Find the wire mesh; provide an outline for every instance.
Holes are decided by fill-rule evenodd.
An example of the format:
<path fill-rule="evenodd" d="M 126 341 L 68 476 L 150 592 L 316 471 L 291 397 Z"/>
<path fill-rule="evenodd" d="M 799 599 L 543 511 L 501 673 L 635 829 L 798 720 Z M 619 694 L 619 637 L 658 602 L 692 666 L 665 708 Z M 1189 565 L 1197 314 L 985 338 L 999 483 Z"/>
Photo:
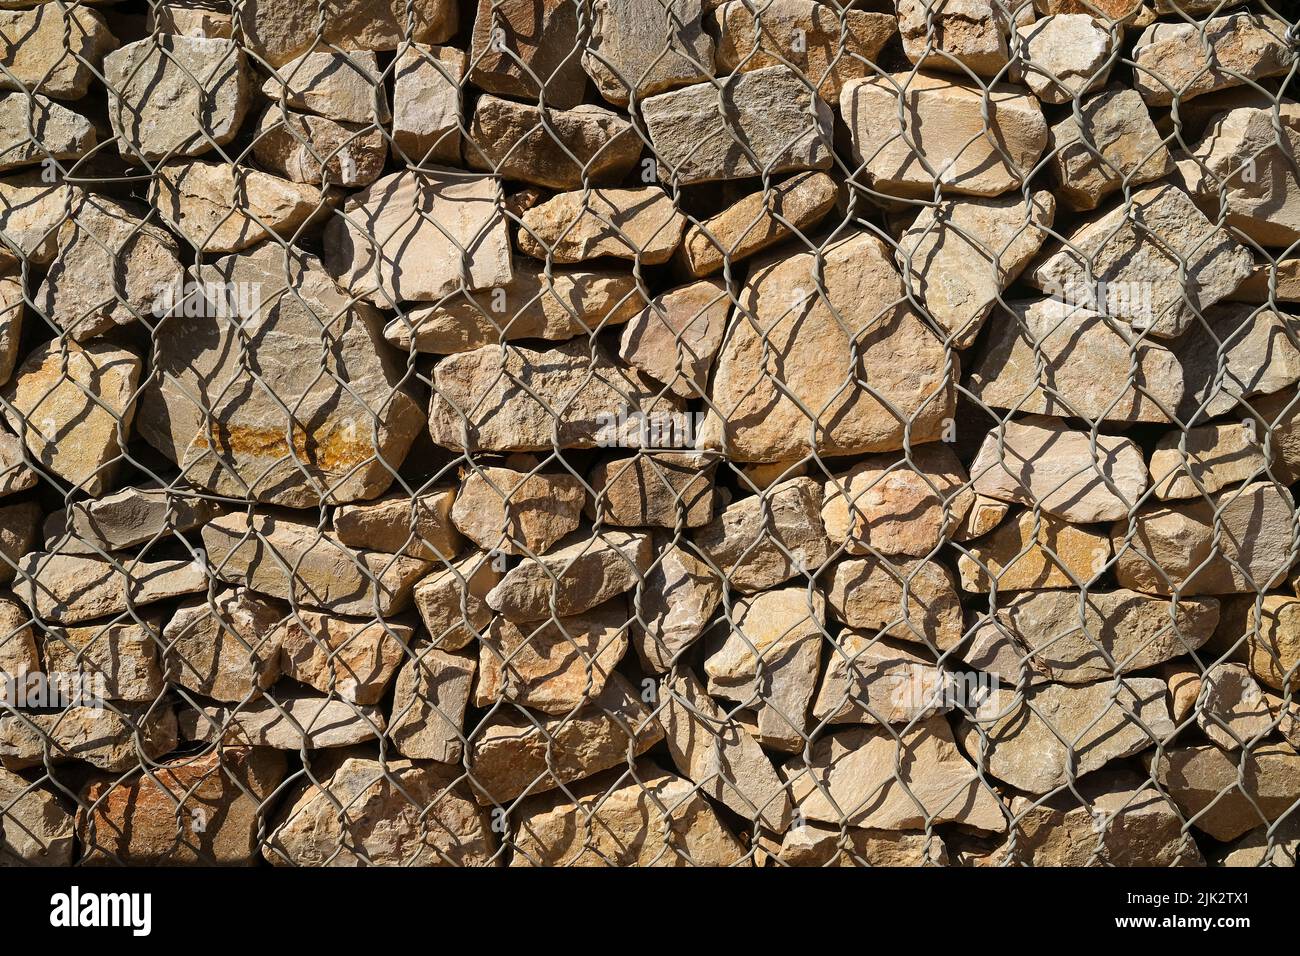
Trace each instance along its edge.
<path fill-rule="evenodd" d="M 1258 0 L 168 0 L 0 1 L 0 554 L 0 864 L 1293 866 L 1300 841 L 1300 610 L 1295 482 L 1300 478 L 1300 121 L 1295 7 Z"/>

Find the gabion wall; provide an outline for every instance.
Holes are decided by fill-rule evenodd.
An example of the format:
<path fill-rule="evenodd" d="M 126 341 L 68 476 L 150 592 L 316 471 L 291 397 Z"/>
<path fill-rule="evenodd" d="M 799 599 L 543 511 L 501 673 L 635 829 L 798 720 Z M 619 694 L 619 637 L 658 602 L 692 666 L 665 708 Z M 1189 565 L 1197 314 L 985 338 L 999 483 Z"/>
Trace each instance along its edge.
<path fill-rule="evenodd" d="M 0 0 L 0 576 L 0 862 L 13 864 L 538 865 L 1293 865 L 1300 836 L 1300 610 L 1295 482 L 1300 478 L 1300 156 L 1296 8 L 1282 0 L 315 0 Z"/>

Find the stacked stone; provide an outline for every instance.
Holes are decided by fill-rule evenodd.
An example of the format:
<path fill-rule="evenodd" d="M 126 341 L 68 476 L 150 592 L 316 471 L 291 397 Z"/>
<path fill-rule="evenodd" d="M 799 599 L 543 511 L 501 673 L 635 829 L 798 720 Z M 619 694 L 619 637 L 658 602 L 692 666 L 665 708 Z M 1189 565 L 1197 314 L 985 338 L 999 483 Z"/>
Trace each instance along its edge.
<path fill-rule="evenodd" d="M 0 863 L 451 865 L 1241 865 L 1293 863 L 1300 840 L 1300 530 L 1293 489 L 1300 476 L 1300 105 L 1285 97 L 1294 28 L 1254 2 L 1091 0 L 869 2 L 596 0 L 581 12 L 568 0 L 337 0 L 326 16 L 299 0 L 55 3 L 3 0 L 0 26 L 0 299 L 0 614 Z"/>

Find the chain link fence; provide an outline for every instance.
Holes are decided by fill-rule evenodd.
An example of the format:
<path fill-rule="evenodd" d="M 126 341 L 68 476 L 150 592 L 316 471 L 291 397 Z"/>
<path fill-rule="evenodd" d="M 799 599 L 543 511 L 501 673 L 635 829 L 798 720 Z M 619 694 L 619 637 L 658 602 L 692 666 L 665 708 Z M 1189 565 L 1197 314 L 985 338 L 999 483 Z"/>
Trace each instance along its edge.
<path fill-rule="evenodd" d="M 542 865 L 1294 865 L 1300 834 L 1300 610 L 1295 482 L 1300 478 L 1300 105 L 1296 104 L 1297 9 L 1276 0 L 303 0 L 0 0 L 0 661 L 0 861 L 5 864 Z"/>

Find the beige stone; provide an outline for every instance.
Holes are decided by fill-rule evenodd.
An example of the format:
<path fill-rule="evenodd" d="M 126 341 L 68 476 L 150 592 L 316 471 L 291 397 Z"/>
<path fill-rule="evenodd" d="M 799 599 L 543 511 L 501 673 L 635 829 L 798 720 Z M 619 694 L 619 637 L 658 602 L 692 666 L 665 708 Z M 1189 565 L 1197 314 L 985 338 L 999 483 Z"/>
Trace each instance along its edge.
<path fill-rule="evenodd" d="M 1282 581 L 1294 560 L 1292 527 L 1295 505 L 1287 488 L 1275 484 L 1258 482 L 1212 496 L 1169 505 L 1148 505 L 1137 511 L 1130 541 L 1128 521 L 1117 522 L 1110 532 L 1116 555 L 1116 579 L 1121 586 L 1157 594 L 1169 594 L 1176 588 L 1182 596 L 1262 591 Z"/>
<path fill-rule="evenodd" d="M 586 495 L 582 481 L 568 473 L 526 472 L 491 465 L 476 468 L 465 476 L 451 513 L 457 528 L 484 550 L 502 555 L 519 556 L 529 553 L 542 553 L 578 528 Z"/>
<path fill-rule="evenodd" d="M 1007 503 L 976 494 L 966 517 L 954 530 L 952 534 L 953 540 L 964 542 L 978 538 L 991 531 L 1005 518 L 1011 506 Z"/>
<path fill-rule="evenodd" d="M 478 87 L 492 93 L 534 103 L 543 97 L 547 105 L 568 110 L 582 102 L 587 80 L 580 53 L 589 41 L 590 12 L 580 24 L 577 9 L 567 0 L 478 0 L 470 51 L 470 80 Z"/>
<path fill-rule="evenodd" d="M 165 691 L 164 675 L 158 660 L 158 649 L 164 646 L 160 618 L 147 614 L 140 620 L 128 620 L 74 627 L 52 629 L 46 633 L 43 646 L 46 673 L 70 694 L 77 685 L 100 689 L 106 699 L 138 703 L 152 702 Z"/>
<path fill-rule="evenodd" d="M 1015 520 L 1002 525 L 986 537 L 969 545 L 957 561 L 962 590 L 987 594 L 995 584 L 999 592 L 1082 586 L 1092 581 L 1105 571 L 1111 558 L 1111 542 L 1105 532 L 1072 525 L 1045 514 L 1037 515 L 1032 510 L 1022 512 Z"/>
<path fill-rule="evenodd" d="M 777 832 L 784 832 L 790 823 L 791 805 L 783 783 L 763 749 L 744 727 L 715 703 L 689 669 L 681 668 L 660 681 L 658 701 L 668 749 L 677 770 L 692 781 L 700 793 L 719 802 L 743 818 Z"/>
<path fill-rule="evenodd" d="M 927 69 L 962 75 L 968 70 L 982 77 L 993 79 L 1009 65 L 1008 35 L 1012 29 L 1006 14 L 1016 8 L 1001 6 L 993 0 L 899 0 L 896 6 L 904 53 L 912 63 Z"/>
<path fill-rule="evenodd" d="M 939 438 L 953 410 L 956 359 L 918 317 L 907 309 L 903 284 L 885 244 L 869 232 L 851 232 L 830 242 L 817 253 L 772 252 L 753 265 L 738 304 L 746 320 L 733 323 L 722 345 L 711 385 L 709 410 L 702 429 L 702 446 L 724 451 L 731 460 L 768 462 L 797 459 L 812 451 L 825 457 L 894 450 Z M 844 387 L 853 381 L 868 383 L 870 390 Z"/>
<path fill-rule="evenodd" d="M 853 827 L 835 828 L 809 823 L 786 832 L 775 855 L 778 864 L 792 867 L 861 866 L 884 867 L 915 867 L 931 865 L 943 866 L 950 862 L 943 839 L 937 834 L 911 833 Z"/>
<path fill-rule="evenodd" d="M 70 866 L 73 860 L 75 851 L 73 817 L 50 789 L 32 785 L 28 780 L 0 768 L 0 806 L 6 808 L 0 822 L 0 867 L 17 866 Z"/>
<path fill-rule="evenodd" d="M 593 534 L 580 531 L 560 542 L 556 548 L 544 556 L 528 557 L 507 572 L 485 597 L 486 604 L 510 621 L 536 621 L 556 615 L 563 617 L 582 613 L 636 586 L 651 564 L 650 537 L 647 533 L 603 530 Z"/>
<path fill-rule="evenodd" d="M 1276 18 L 1252 13 L 1238 13 L 1212 18 L 1196 23 L 1185 20 L 1155 23 L 1147 27 L 1137 39 L 1131 55 L 1135 64 L 1134 84 L 1149 105 L 1169 105 L 1175 96 L 1182 100 L 1287 72 L 1294 57 L 1287 43 L 1287 23 Z"/>
<path fill-rule="evenodd" d="M 1051 125 L 1049 162 L 1057 180 L 1056 196 L 1068 207 L 1085 210 L 1095 209 L 1105 197 L 1119 190 L 1125 181 L 1134 186 L 1160 179 L 1175 171 L 1173 161 L 1138 92 L 1131 89 L 1110 89 L 1084 99 L 1079 106 L 1082 123 L 1071 112 Z"/>
<path fill-rule="evenodd" d="M 1004 291 L 1017 279 L 1046 239 L 1054 220 L 1056 201 L 1050 192 L 1038 191 L 1027 204 L 1021 195 L 988 199 L 948 200 L 923 209 L 899 240 L 896 258 L 910 290 L 925 304 L 926 313 L 958 349 L 970 347 Z"/>
<path fill-rule="evenodd" d="M 486 814 L 472 801 L 467 784 L 459 780 L 461 769 L 404 760 L 378 760 L 365 755 L 344 758 L 330 776 L 317 784 L 306 780 L 290 802 L 261 852 L 274 865 L 351 867 L 368 866 L 493 866 L 497 846 Z"/>
<path fill-rule="evenodd" d="M 188 598 L 180 604 L 163 630 L 164 660 L 168 680 L 192 691 L 220 701 L 238 703 L 275 683 L 282 671 L 277 626 L 283 611 L 272 602 L 242 588 L 219 590 L 213 598 Z"/>
<path fill-rule="evenodd" d="M 631 641 L 646 670 L 657 674 L 668 671 L 677 655 L 690 646 L 704 631 L 721 600 L 723 586 L 720 578 L 687 546 L 678 545 L 663 531 L 652 537 L 653 562 L 640 585 L 630 622 Z"/>
<path fill-rule="evenodd" d="M 499 581 L 504 567 L 504 561 L 477 552 L 444 567 L 440 565 L 413 588 L 413 598 L 434 647 L 446 651 L 460 650 L 484 632 L 493 619 L 493 612 L 485 602 L 486 596 Z"/>
<path fill-rule="evenodd" d="M 273 235 L 292 240 L 299 228 L 321 208 L 325 200 L 320 190 L 309 185 L 290 182 L 253 169 L 220 162 L 184 162 L 166 164 L 152 181 L 151 192 L 152 202 L 162 219 L 195 248 L 210 254 L 236 252 Z"/>
<path fill-rule="evenodd" d="M 1290 686 L 1293 694 L 1300 680 L 1300 601 L 1288 596 L 1278 595 L 1263 595 L 1260 609 L 1248 607 L 1245 623 L 1247 661 L 1254 677 L 1268 687 L 1283 692 Z"/>
<path fill-rule="evenodd" d="M 41 508 L 38 502 L 30 501 L 0 507 L 0 582 L 7 582 L 13 579 L 17 562 L 32 550 L 38 539 L 41 521 Z"/>
<path fill-rule="evenodd" d="M 977 777 L 977 772 L 957 748 L 945 718 L 938 715 L 904 730 L 898 740 L 891 729 L 866 727 L 841 730 L 822 737 L 812 746 L 810 761 L 797 756 L 783 767 L 797 812 L 808 820 L 844 826 L 873 827 L 889 830 L 913 829 L 951 821 L 984 832 L 1005 832 L 1007 825 L 999 797 Z"/>
<path fill-rule="evenodd" d="M 720 280 L 704 279 L 667 291 L 657 296 L 622 328 L 618 357 L 657 381 L 666 384 L 672 392 L 688 399 L 707 394 L 710 371 L 726 330 L 733 300 L 725 283 Z"/>
<path fill-rule="evenodd" d="M 259 117 L 252 151 L 258 163 L 268 170 L 294 182 L 320 186 L 366 187 L 375 182 L 382 174 L 387 154 L 387 142 L 381 128 L 341 123 L 319 116 L 294 112 L 272 103 Z"/>
<path fill-rule="evenodd" d="M 502 805 L 523 794 L 538 794 L 629 762 L 662 740 L 664 731 L 623 678 L 614 673 L 597 699 L 577 712 L 559 717 L 527 714 L 512 706 L 501 707 L 479 725 L 470 743 L 469 770 L 472 790 L 478 803 Z"/>
<path fill-rule="evenodd" d="M 893 724 L 910 724 L 950 710 L 954 687 L 951 677 L 924 656 L 901 644 L 854 631 L 842 631 L 830 652 L 829 662 L 813 703 L 813 715 L 816 720 L 830 723 Z"/>
<path fill-rule="evenodd" d="M 954 453 L 942 442 L 915 447 L 907 458 L 891 455 L 870 456 L 855 464 L 846 474 L 830 478 L 824 486 L 822 519 L 829 540 L 852 554 L 897 554 L 924 558 L 941 545 L 964 520 L 975 499 L 965 470 Z"/>
<path fill-rule="evenodd" d="M 1169 741 L 1175 731 L 1167 709 L 1166 684 L 1157 678 L 1127 677 L 1081 686 L 1037 682 L 1023 691 L 1006 688 L 996 689 L 976 713 L 962 719 L 959 734 L 968 753 L 989 775 L 1029 794 L 1047 794 L 1114 761 Z"/>
<path fill-rule="evenodd" d="M 1105 84 L 1110 72 L 1114 44 L 1122 35 L 1103 20 L 1082 14 L 1058 14 L 1044 17 L 1025 27 L 1017 34 L 1016 43 L 1026 84 L 1044 103 L 1055 104 L 1067 103 Z"/>
<path fill-rule="evenodd" d="M 680 243 L 685 220 L 668 195 L 657 185 L 624 189 L 596 189 L 561 193 L 525 212 L 517 236 L 518 246 L 525 254 L 559 264 L 572 264 L 604 256 L 630 260 L 647 265 L 661 264 L 669 259 Z"/>
<path fill-rule="evenodd" d="M 367 551 L 356 551 L 342 544 L 334 534 L 319 530 L 314 524 L 277 515 L 237 513 L 219 518 L 204 527 L 202 536 L 209 562 L 218 578 L 279 599 L 340 614 L 366 616 L 398 613 L 410 604 L 412 585 L 430 570 L 430 563 L 419 559 Z"/>
<path fill-rule="evenodd" d="M 1234 751 L 1261 741 L 1269 735 L 1273 729 L 1274 717 L 1268 701 L 1260 687 L 1245 665 L 1234 663 L 1217 663 L 1209 668 L 1202 679 L 1202 688 L 1197 704 L 1197 722 L 1211 742 L 1226 751 Z"/>
<path fill-rule="evenodd" d="M 7 682 L 42 670 L 41 661 L 29 622 L 29 610 L 12 599 L 0 597 L 0 682 Z M 0 683 L 0 688 L 5 699 L 9 700 L 10 683 Z"/>
<path fill-rule="evenodd" d="M 1268 459 L 1252 419 L 1239 423 L 1205 425 L 1167 433 L 1159 439 L 1150 457 L 1149 469 L 1156 494 L 1162 500 L 1193 498 L 1248 480 L 1266 477 Z"/>
<path fill-rule="evenodd" d="M 468 61 L 464 51 L 454 48 L 413 44 L 401 51 L 394 62 L 392 145 L 394 159 L 424 165 L 435 163 L 457 164 L 460 160 L 462 139 L 461 134 L 463 87 Z"/>
<path fill-rule="evenodd" d="M 133 487 L 94 500 L 78 501 L 69 505 L 64 516 L 64 526 L 70 535 L 108 551 L 132 547 L 157 538 L 161 541 L 176 540 L 172 536 L 194 531 L 222 512 L 221 507 L 215 501 L 185 494 L 183 490 L 171 487 Z"/>
<path fill-rule="evenodd" d="M 742 198 L 715 215 L 689 225 L 678 256 L 684 270 L 694 277 L 706 276 L 723 269 L 727 261 L 735 264 L 799 232 L 807 232 L 817 225 L 835 205 L 838 191 L 835 182 L 826 173 L 808 171 L 798 173 Z"/>
<path fill-rule="evenodd" d="M 717 62 L 720 74 L 731 71 L 749 72 L 777 65 L 789 65 L 802 74 L 822 99 L 832 104 L 838 103 L 840 91 L 847 80 L 874 75 L 873 64 L 880 62 L 880 53 L 898 28 L 891 14 L 838 7 L 809 0 L 774 0 L 760 7 L 746 6 L 743 0 L 727 0 L 710 13 L 710 30 L 718 37 Z"/>
<path fill-rule="evenodd" d="M 261 91 L 265 97 L 294 109 L 309 111 L 334 120 L 363 124 L 384 124 L 390 117 L 382 76 L 375 53 L 368 51 L 340 52 L 318 48 L 278 66 L 262 84 Z"/>
<path fill-rule="evenodd" d="M 121 613 L 130 609 L 206 590 L 209 583 L 203 566 L 195 560 L 174 559 L 150 560 L 119 553 L 105 558 L 72 554 L 30 552 L 18 562 L 20 575 L 14 586 L 15 592 L 31 607 L 35 615 L 50 622 L 73 624 Z"/>
<path fill-rule="evenodd" d="M 1279 819 L 1292 809 L 1300 782 L 1300 755 L 1285 744 L 1265 744 L 1236 755 L 1210 745 L 1165 750 L 1158 760 L 1152 760 L 1151 772 L 1192 826 L 1220 841 L 1232 840 L 1251 830 Z"/>
<path fill-rule="evenodd" d="M 96 144 L 97 136 L 94 126 L 89 119 L 40 95 L 12 94 L 0 97 L 0 172 L 29 165 L 46 163 L 50 160 L 71 160 L 85 155 Z"/>
<path fill-rule="evenodd" d="M 226 4 L 218 6 L 205 6 L 203 0 L 175 0 L 175 2 L 160 2 L 150 7 L 146 21 L 149 32 L 156 30 L 161 33 L 214 38 L 229 38 L 233 33 L 233 14 Z"/>
<path fill-rule="evenodd" d="M 30 90 L 53 98 L 75 100 L 86 95 L 106 52 L 117 47 L 117 42 L 101 14 L 82 5 L 72 6 L 43 3 L 31 10 L 0 10 L 0 89 Z"/>
<path fill-rule="evenodd" d="M 469 134 L 463 150 L 468 167 L 491 172 L 506 179 L 522 181 L 557 190 L 581 189 L 584 185 L 615 185 L 623 181 L 640 157 L 642 141 L 630 122 L 618 114 L 593 104 L 582 104 L 568 110 L 550 110 L 489 95 L 479 97 L 469 124 Z"/>
<path fill-rule="evenodd" d="M 592 520 L 619 527 L 697 528 L 708 524 L 713 518 L 720 496 L 714 485 L 714 476 L 718 463 L 717 459 L 701 453 L 659 452 L 604 458 L 597 462 L 587 479 L 596 496 L 587 507 Z"/>
<path fill-rule="evenodd" d="M 841 111 L 852 138 L 853 161 L 860 167 L 864 184 L 879 192 L 902 197 L 930 198 L 936 191 L 994 197 L 1017 187 L 1033 170 L 1047 143 L 1047 127 L 1037 100 L 1007 84 L 995 84 L 987 91 L 967 81 L 925 74 L 887 74 L 847 82 L 840 98 Z"/>
<path fill-rule="evenodd" d="M 322 43 L 347 51 L 383 51 L 399 49 L 405 42 L 440 43 L 449 40 L 458 28 L 457 5 L 443 0 L 332 0 L 327 8 L 306 7 L 297 0 L 256 0 L 241 16 L 243 38 L 250 51 L 276 68 Z M 414 19 L 408 22 L 408 9 Z"/>
<path fill-rule="evenodd" d="M 453 524 L 451 514 L 455 497 L 455 489 L 436 489 L 410 496 L 403 493 L 392 494 L 377 501 L 340 506 L 334 513 L 334 527 L 340 541 L 353 548 L 405 555 L 430 560 L 452 560 L 460 550 L 461 538 Z"/>
<path fill-rule="evenodd" d="M 835 566 L 827 596 L 829 606 L 837 618 L 850 627 L 880 632 L 884 636 L 947 650 L 958 645 L 963 633 L 962 611 L 953 574 L 946 566 L 934 561 L 905 559 L 889 561 L 873 557 L 842 560 Z"/>
<path fill-rule="evenodd" d="M 470 654 L 446 652 L 422 642 L 411 647 L 408 656 L 397 675 L 388 734 L 399 753 L 411 759 L 424 759 L 459 764 L 464 750 L 464 716 L 477 666 L 477 660 Z"/>
<path fill-rule="evenodd" d="M 658 0 L 597 0 L 592 5 L 593 22 L 591 34 L 584 47 L 582 63 L 601 96 L 612 103 L 626 107 L 633 96 L 638 100 L 670 89 L 710 79 L 714 71 L 714 39 L 705 31 L 702 19 L 706 4 L 700 0 L 674 0 L 666 6 Z"/>
<path fill-rule="evenodd" d="M 489 176 L 471 177 L 443 170 L 402 171 L 385 176 L 347 200 L 342 217 L 333 218 L 326 227 L 324 263 L 342 287 L 379 305 L 392 306 L 401 300 L 435 301 L 452 292 L 487 288 L 508 283 L 512 275 L 507 223 L 500 209 L 501 191 L 499 180 Z"/>
<path fill-rule="evenodd" d="M 76 704 L 61 711 L 29 714 L 7 710 L 0 718 L 0 765 L 12 770 L 46 765 L 47 748 L 50 762 L 83 761 L 100 770 L 118 774 L 146 765 L 174 749 L 177 744 L 177 721 L 171 706 L 152 703 L 147 705 L 89 706 Z"/>
<path fill-rule="evenodd" d="M 268 639 L 280 648 L 282 674 L 332 697 L 363 705 L 380 703 L 404 658 L 414 631 L 410 626 L 393 620 L 347 619 L 334 614 L 298 609 L 280 623 Z"/>
<path fill-rule="evenodd" d="M 355 704 L 337 697 L 326 697 L 307 690 L 278 688 L 271 692 L 231 708 L 220 706 L 206 706 L 182 715 L 182 729 L 186 738 L 208 742 L 224 741 L 224 745 L 247 745 L 294 751 L 338 748 L 376 741 L 385 731 L 385 717 L 381 708 Z"/>
<path fill-rule="evenodd" d="M 62 183 L 46 183 L 39 172 L 23 172 L 0 178 L 0 231 L 6 239 L 0 246 L 0 267 L 12 268 L 20 257 L 36 265 L 48 265 L 59 251 L 58 236 L 68 208 L 77 208 L 84 200 L 85 193 L 78 187 Z"/>

